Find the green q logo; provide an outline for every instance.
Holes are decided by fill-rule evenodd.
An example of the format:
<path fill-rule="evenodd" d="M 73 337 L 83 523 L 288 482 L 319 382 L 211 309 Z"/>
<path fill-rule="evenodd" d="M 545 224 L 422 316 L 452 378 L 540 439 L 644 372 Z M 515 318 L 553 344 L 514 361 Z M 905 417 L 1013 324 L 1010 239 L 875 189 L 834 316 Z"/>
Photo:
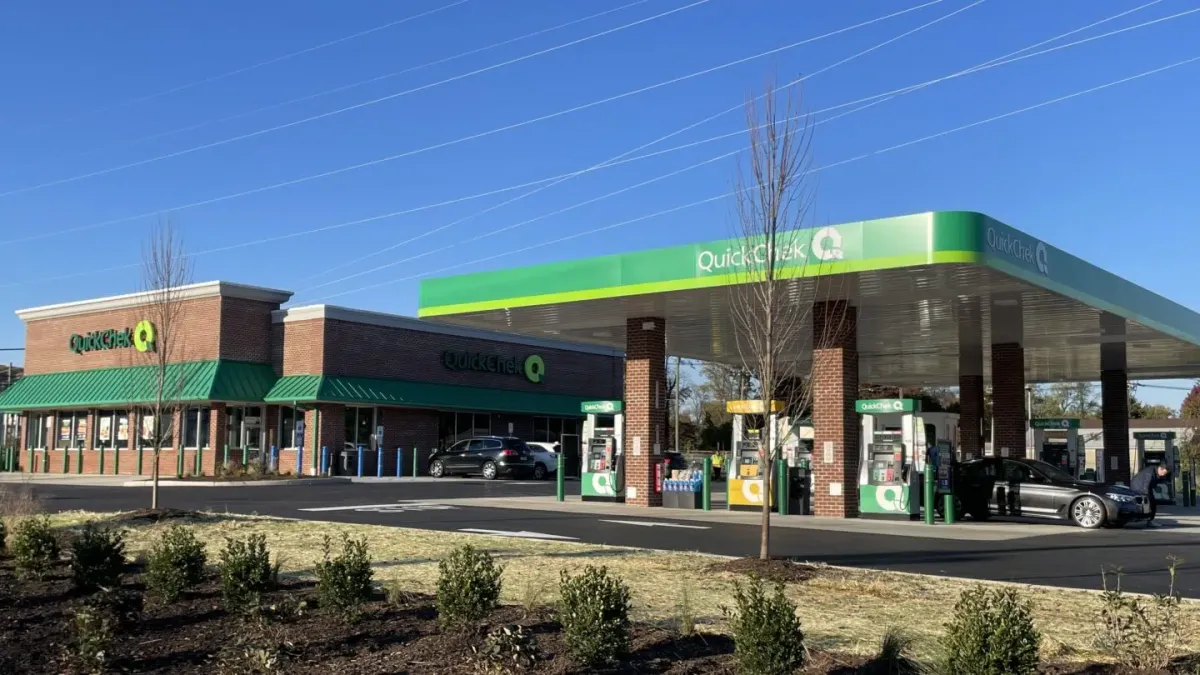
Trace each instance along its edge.
<path fill-rule="evenodd" d="M 540 383 L 544 380 L 545 372 L 545 365 L 543 359 L 537 355 L 532 355 L 527 357 L 524 363 L 524 371 L 527 378 L 534 383 Z"/>
<path fill-rule="evenodd" d="M 134 330 L 134 346 L 140 352 L 153 351 L 155 346 L 155 332 L 153 324 L 147 320 L 142 320 L 136 326 Z"/>

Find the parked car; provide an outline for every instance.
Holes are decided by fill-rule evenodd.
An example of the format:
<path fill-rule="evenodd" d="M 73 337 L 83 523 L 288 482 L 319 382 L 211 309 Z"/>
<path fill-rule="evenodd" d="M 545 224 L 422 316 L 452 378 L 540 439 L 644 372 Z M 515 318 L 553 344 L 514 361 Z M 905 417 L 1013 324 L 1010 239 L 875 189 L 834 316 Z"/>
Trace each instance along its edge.
<path fill-rule="evenodd" d="M 445 449 L 435 451 L 429 458 L 428 473 L 435 478 L 444 476 L 478 474 L 489 480 L 505 475 L 524 477 L 532 475 L 535 469 L 534 454 L 521 439 L 513 437 L 485 436 L 459 441 Z"/>
<path fill-rule="evenodd" d="M 1048 463 L 1031 459 L 985 458 L 961 464 L 956 475 L 955 496 L 962 509 L 975 520 L 984 520 L 993 515 L 1003 515 L 1052 519 L 1072 522 L 1081 527 L 1092 529 L 1108 526 L 1121 527 L 1131 522 L 1149 518 L 1149 507 L 1146 498 L 1123 486 L 1108 485 L 1078 479 Z"/>
<path fill-rule="evenodd" d="M 559 457 L 562 449 L 560 444 L 549 442 L 527 442 L 526 444 L 534 455 L 534 465 L 533 478 L 541 480 L 553 475 L 558 469 Z"/>

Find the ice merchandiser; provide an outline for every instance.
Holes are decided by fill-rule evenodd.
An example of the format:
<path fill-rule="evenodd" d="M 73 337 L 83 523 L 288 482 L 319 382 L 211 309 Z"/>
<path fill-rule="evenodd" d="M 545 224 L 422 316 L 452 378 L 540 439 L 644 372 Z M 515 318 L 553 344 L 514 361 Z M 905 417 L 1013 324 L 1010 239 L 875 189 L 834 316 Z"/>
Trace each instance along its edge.
<path fill-rule="evenodd" d="M 587 414 L 584 426 L 583 443 L 585 455 L 581 475 L 581 497 L 583 501 L 625 502 L 623 438 L 623 413 L 619 401 L 584 402 L 582 411 Z"/>
<path fill-rule="evenodd" d="M 859 510 L 861 514 L 874 515 L 907 516 L 911 519 L 919 518 L 921 511 L 923 470 L 928 449 L 940 441 L 952 444 L 957 438 L 958 415 L 953 413 L 919 413 L 919 401 L 913 399 L 856 400 L 856 410 L 861 416 L 861 460 L 859 480 Z"/>

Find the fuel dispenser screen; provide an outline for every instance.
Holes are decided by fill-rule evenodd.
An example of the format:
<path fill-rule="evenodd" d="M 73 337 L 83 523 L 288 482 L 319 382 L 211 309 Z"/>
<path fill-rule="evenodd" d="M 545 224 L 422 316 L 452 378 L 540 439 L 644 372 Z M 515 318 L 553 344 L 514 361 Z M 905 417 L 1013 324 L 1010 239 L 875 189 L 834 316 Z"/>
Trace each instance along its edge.
<path fill-rule="evenodd" d="M 738 476 L 744 478 L 757 478 L 759 474 L 759 464 L 760 444 L 756 441 L 743 441 L 738 443 L 737 466 Z"/>
<path fill-rule="evenodd" d="M 899 481 L 901 477 L 901 469 L 899 447 L 884 443 L 878 443 L 870 445 L 870 455 L 869 482 L 873 485 L 889 484 Z"/>
<path fill-rule="evenodd" d="M 606 438 L 593 438 L 590 442 L 588 457 L 588 470 L 592 473 L 596 473 L 613 470 L 612 464 L 613 458 L 611 450 L 612 439 Z"/>

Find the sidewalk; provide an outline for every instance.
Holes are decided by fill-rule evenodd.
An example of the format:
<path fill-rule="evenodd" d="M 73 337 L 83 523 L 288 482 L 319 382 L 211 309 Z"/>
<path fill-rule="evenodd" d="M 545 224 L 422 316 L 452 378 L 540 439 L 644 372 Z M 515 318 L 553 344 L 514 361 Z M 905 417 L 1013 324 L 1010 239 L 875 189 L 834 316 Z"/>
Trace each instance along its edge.
<path fill-rule="evenodd" d="M 907 520 L 843 519 L 808 516 L 780 516 L 773 513 L 771 521 L 773 527 L 786 528 L 971 541 L 999 541 L 1074 533 L 1080 530 L 1059 524 L 1037 524 L 994 522 L 979 523 L 969 522 L 948 525 L 941 523 L 931 526 Z M 468 507 L 544 511 L 624 518 L 659 519 L 726 524 L 757 525 L 761 522 L 761 513 L 723 510 L 701 511 L 639 507 L 613 503 L 583 502 L 578 496 L 559 503 L 554 496 L 544 497 L 519 497 L 444 499 L 427 500 L 440 504 Z"/>
<path fill-rule="evenodd" d="M 113 475 L 73 474 L 17 473 L 1 472 L 0 477 L 0 484 L 58 485 L 87 486 L 120 486 L 131 479 L 131 476 L 123 475 L 119 476 Z"/>

